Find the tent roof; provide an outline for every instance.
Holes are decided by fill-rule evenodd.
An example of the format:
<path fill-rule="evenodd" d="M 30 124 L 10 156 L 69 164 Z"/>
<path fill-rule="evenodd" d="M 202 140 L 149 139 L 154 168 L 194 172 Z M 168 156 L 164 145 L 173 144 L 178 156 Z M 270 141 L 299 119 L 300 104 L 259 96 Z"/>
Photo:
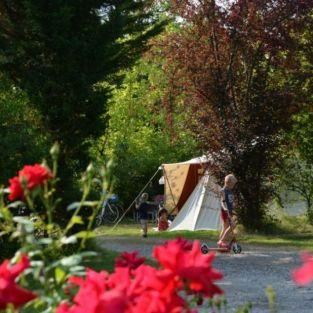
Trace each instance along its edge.
<path fill-rule="evenodd" d="M 198 157 L 191 159 L 187 161 L 175 163 L 168 163 L 171 164 L 200 164 L 207 163 L 213 160 L 212 159 L 210 156 L 203 155 L 203 156 Z"/>

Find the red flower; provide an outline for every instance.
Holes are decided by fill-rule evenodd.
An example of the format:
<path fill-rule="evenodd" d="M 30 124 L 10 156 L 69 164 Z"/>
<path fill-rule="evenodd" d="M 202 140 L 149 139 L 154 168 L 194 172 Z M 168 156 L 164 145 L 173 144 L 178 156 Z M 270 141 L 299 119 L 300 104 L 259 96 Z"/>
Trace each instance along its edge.
<path fill-rule="evenodd" d="M 146 265 L 141 265 L 135 272 L 135 279 L 133 284 L 137 289 L 137 296 L 135 300 L 134 312 L 159 313 L 166 313 L 187 312 L 188 305 L 184 299 L 177 293 L 182 290 L 183 284 L 179 278 L 175 278 L 170 271 L 164 269 L 158 270 Z"/>
<path fill-rule="evenodd" d="M 222 294 L 223 292 L 219 287 L 214 284 L 215 279 L 216 280 L 222 279 L 223 275 L 212 267 L 212 263 L 215 257 L 213 253 L 204 256 L 201 252 L 199 241 L 195 241 L 190 251 L 184 249 L 185 245 L 181 240 L 175 240 L 167 242 L 164 246 L 154 247 L 154 256 L 164 268 L 172 272 L 173 275 L 179 277 L 187 283 L 187 288 L 191 291 L 201 293 L 205 296 L 212 297 L 216 294 Z"/>
<path fill-rule="evenodd" d="M 115 261 L 115 267 L 127 267 L 134 270 L 135 269 L 139 267 L 140 265 L 144 263 L 146 259 L 143 257 L 138 257 L 138 251 L 135 251 L 131 253 L 125 252 L 118 257 Z"/>
<path fill-rule="evenodd" d="M 34 299 L 36 296 L 35 294 L 27 290 L 22 288 L 15 283 L 16 278 L 27 268 L 28 268 L 30 264 L 27 256 L 23 255 L 19 263 L 18 263 L 13 266 L 9 266 L 9 260 L 5 260 L 0 266 L 0 309 L 5 309 L 8 304 L 13 304 L 14 307 L 17 308 Z"/>
<path fill-rule="evenodd" d="M 14 201 L 16 199 L 23 199 L 24 195 L 24 194 L 20 181 L 18 176 L 11 178 L 9 181 L 10 185 L 9 188 L 10 192 L 9 197 L 8 197 L 10 201 Z"/>
<path fill-rule="evenodd" d="M 175 280 L 169 271 L 165 270 L 157 270 L 157 269 L 147 265 L 142 265 L 135 270 L 130 272 L 128 268 L 116 268 L 115 272 L 109 277 L 108 284 L 110 288 L 114 288 L 123 292 L 127 301 L 127 308 L 125 312 L 130 313 L 138 313 L 142 312 L 149 313 L 171 313 L 182 312 L 183 308 L 187 307 L 187 303 L 177 294 L 181 289 L 182 284 L 179 279 Z"/>
<path fill-rule="evenodd" d="M 313 256 L 307 253 L 303 253 L 302 255 L 302 259 L 304 263 L 303 266 L 293 271 L 292 276 L 293 276 L 293 280 L 299 285 L 306 285 L 313 281 Z"/>
<path fill-rule="evenodd" d="M 63 303 L 57 308 L 56 313 L 104 313 L 108 312 L 108 313 L 112 312 L 121 313 L 125 312 L 126 305 L 126 301 L 124 296 L 121 291 L 115 290 L 110 290 L 102 294 L 95 298 L 94 290 L 88 290 L 91 291 L 87 295 L 92 297 L 86 298 L 82 298 L 81 296 L 78 300 L 76 295 L 76 301 L 79 301 L 71 307 L 66 303 Z"/>
<path fill-rule="evenodd" d="M 62 303 L 57 309 L 57 313 L 94 313 L 113 312 L 136 313 L 179 313 L 186 310 L 182 310 L 188 307 L 186 303 L 176 292 L 181 289 L 177 288 L 183 285 L 178 280 L 174 280 L 170 272 L 166 270 L 158 270 L 150 266 L 142 265 L 135 270 L 130 272 L 128 267 L 118 267 L 113 274 L 109 275 L 105 272 L 99 273 L 89 270 L 85 279 L 77 277 L 73 277 L 68 281 L 73 285 L 78 285 L 80 288 L 73 300 L 73 305 L 71 306 L 67 303 Z"/>
<path fill-rule="evenodd" d="M 131 289 L 132 279 L 131 273 L 130 272 L 128 268 L 124 267 L 117 267 L 114 273 L 110 275 L 107 282 L 108 286 L 108 287 L 112 289 L 117 288 L 120 290 L 123 290 L 126 294 L 127 292 L 127 291 Z"/>
<path fill-rule="evenodd" d="M 117 289 L 113 289 L 109 290 L 106 282 L 109 275 L 103 271 L 98 273 L 92 270 L 88 269 L 87 274 L 85 279 L 78 277 L 70 277 L 69 282 L 73 285 L 78 285 L 80 288 L 73 300 L 74 304 L 70 307 L 67 303 L 62 303 L 57 309 L 57 313 L 93 313 L 114 312 L 121 313 L 125 311 L 126 305 L 126 300 L 123 292 Z"/>
<path fill-rule="evenodd" d="M 70 308 L 67 302 L 65 302 L 61 303 L 58 307 L 57 306 L 56 313 L 66 313 L 71 312 L 70 309 Z"/>
<path fill-rule="evenodd" d="M 154 249 L 154 255 L 163 267 L 158 269 L 144 264 L 138 265 L 144 261 L 137 257 L 137 253 L 125 253 L 118 259 L 114 273 L 110 274 L 103 272 L 98 273 L 91 270 L 87 271 L 86 278 L 73 277 L 68 281 L 72 284 L 79 286 L 79 291 L 73 299 L 72 304 L 62 303 L 57 309 L 57 313 L 103 313 L 107 312 L 140 313 L 179 313 L 183 312 L 190 313 L 196 313 L 196 310 L 190 310 L 189 305 L 185 298 L 190 295 L 194 295 L 198 299 L 202 297 L 210 297 L 223 292 L 213 283 L 217 280 L 222 278 L 221 274 L 212 268 L 213 255 L 202 255 L 199 242 L 189 243 L 182 239 L 178 239 L 167 243 Z"/>
<path fill-rule="evenodd" d="M 40 186 L 53 177 L 52 173 L 45 167 L 38 164 L 33 165 L 26 165 L 23 169 L 19 171 L 18 176 L 14 177 L 9 180 L 10 185 L 9 188 L 10 192 L 9 199 L 11 201 L 18 199 L 24 199 L 24 192 L 22 187 L 22 183 L 25 179 L 27 189 L 32 190 L 39 186 Z"/>
<path fill-rule="evenodd" d="M 176 244 L 179 244 L 182 250 L 183 249 L 184 251 L 188 251 L 192 250 L 193 246 L 193 243 L 190 241 L 180 237 L 175 240 Z"/>
<path fill-rule="evenodd" d="M 22 179 L 26 179 L 27 183 L 27 189 L 31 190 L 42 184 L 49 179 L 53 177 L 52 173 L 45 167 L 38 164 L 33 164 L 35 165 L 27 165 L 20 171 L 19 172 L 19 178 Z"/>

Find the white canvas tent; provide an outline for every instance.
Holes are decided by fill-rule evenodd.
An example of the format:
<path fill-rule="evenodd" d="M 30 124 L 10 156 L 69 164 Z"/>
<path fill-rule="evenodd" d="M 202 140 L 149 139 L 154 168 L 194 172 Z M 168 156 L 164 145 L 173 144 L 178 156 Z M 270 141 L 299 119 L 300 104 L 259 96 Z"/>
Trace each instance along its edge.
<path fill-rule="evenodd" d="M 187 200 L 184 204 L 172 223 L 169 228 L 170 231 L 185 230 L 193 231 L 198 230 L 218 230 L 221 228 L 220 215 L 220 200 L 219 196 L 220 186 L 214 182 L 214 179 L 209 175 L 205 173 L 199 181 L 197 185 Z"/>
<path fill-rule="evenodd" d="M 163 169 L 163 177 L 160 181 L 161 184 L 164 184 L 165 206 L 171 214 L 177 214 L 169 229 L 170 231 L 179 230 L 217 230 L 221 228 L 220 217 L 220 205 L 219 192 L 221 188 L 215 181 L 213 177 L 208 174 L 208 165 L 213 162 L 212 158 L 205 156 L 201 156 L 184 162 L 168 164 L 163 164 L 161 168 Z"/>

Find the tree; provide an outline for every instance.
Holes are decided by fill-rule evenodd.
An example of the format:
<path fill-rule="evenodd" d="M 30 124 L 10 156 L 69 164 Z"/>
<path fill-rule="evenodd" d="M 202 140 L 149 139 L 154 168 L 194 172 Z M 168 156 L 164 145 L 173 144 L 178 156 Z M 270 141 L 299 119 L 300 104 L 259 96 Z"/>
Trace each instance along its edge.
<path fill-rule="evenodd" d="M 279 185 L 277 190 L 281 190 L 282 187 L 299 195 L 302 200 L 306 202 L 307 214 L 310 223 L 313 224 L 313 130 L 313 113 L 307 110 L 305 110 L 293 117 L 293 128 L 286 134 L 288 145 L 284 146 L 282 150 L 282 155 L 284 155 L 284 160 L 283 165 L 280 170 L 277 171 L 277 180 L 276 185 Z"/>
<path fill-rule="evenodd" d="M 307 216 L 309 221 L 313 226 L 313 164 L 308 163 L 297 153 L 289 151 L 288 155 L 284 160 L 284 165 L 280 171 L 278 177 L 276 177 L 277 181 L 280 190 L 283 188 L 288 191 L 291 191 L 299 195 L 302 200 L 306 202 Z"/>
<path fill-rule="evenodd" d="M 190 126 L 203 146 L 214 159 L 214 165 L 220 177 L 232 171 L 239 179 L 238 189 L 239 211 L 241 219 L 245 226 L 253 228 L 260 228 L 265 211 L 263 205 L 271 195 L 271 190 L 266 183 L 274 167 L 280 160 L 277 149 L 280 141 L 280 132 L 291 127 L 291 117 L 302 106 L 302 98 L 295 99 L 302 87 L 302 82 L 296 79 L 297 59 L 295 55 L 297 34 L 300 32 L 309 11 L 313 5 L 312 1 L 276 0 L 267 0 L 249 1 L 240 0 L 219 4 L 213 0 L 197 1 L 170 1 L 172 15 L 179 24 L 179 29 L 169 34 L 159 42 L 155 54 L 165 56 L 167 63 L 165 70 L 171 81 L 170 100 L 184 93 L 184 105 L 192 117 Z"/>
<path fill-rule="evenodd" d="M 56 0 L 30 0 L 14 1 L 0 1 L 0 71 L 5 72 L 15 85 L 26 91 L 31 103 L 43 116 L 45 128 L 52 141 L 60 142 L 63 153 L 60 162 L 63 184 L 63 190 L 66 185 L 67 192 L 72 184 L 73 173 L 84 168 L 89 160 L 88 149 L 92 138 L 96 138 L 102 133 L 105 126 L 104 114 L 105 110 L 105 103 L 108 97 L 108 90 L 101 88 L 98 83 L 109 78 L 119 69 L 129 66 L 138 56 L 142 50 L 147 39 L 159 31 L 162 25 L 155 23 L 146 1 L 127 0 L 123 1 L 85 0 L 66 1 Z"/>
<path fill-rule="evenodd" d="M 297 74 L 299 80 L 303 82 L 303 87 L 301 90 L 302 95 L 305 99 L 305 105 L 304 109 L 293 117 L 293 123 L 292 127 L 285 135 L 285 145 L 281 148 L 281 153 L 284 157 L 283 166 L 277 170 L 277 180 L 273 185 L 280 191 L 284 188 L 285 190 L 295 192 L 306 204 L 308 218 L 310 223 L 313 224 L 313 129 L 312 92 L 313 82 L 312 78 L 313 62 L 313 55 L 312 26 L 313 20 L 312 15 L 308 15 L 304 31 L 298 38 L 298 44 L 300 48 L 297 53 L 297 57 L 300 65 Z"/>
<path fill-rule="evenodd" d="M 297 72 L 298 80 L 302 81 L 303 85 L 302 92 L 302 96 L 305 100 L 305 107 L 301 112 L 293 117 L 293 128 L 287 133 L 288 140 L 292 142 L 295 147 L 296 151 L 299 155 L 299 157 L 309 164 L 313 164 L 313 105 L 312 107 L 313 99 L 313 95 L 312 91 L 313 87 L 313 48 L 313 16 L 311 13 L 306 20 L 304 32 L 298 38 L 298 42 L 299 48 L 297 54 L 298 62 L 300 66 Z"/>
<path fill-rule="evenodd" d="M 118 194 L 126 205 L 130 204 L 161 164 L 184 160 L 198 155 L 199 151 L 192 135 L 185 127 L 188 117 L 183 111 L 175 110 L 172 128 L 167 122 L 167 110 L 161 106 L 168 82 L 162 70 L 161 63 L 151 62 L 146 58 L 142 58 L 132 69 L 126 73 L 122 85 L 113 89 L 113 98 L 109 101 L 108 116 L 109 123 L 106 133 L 98 142 L 97 148 L 94 152 L 101 163 L 105 157 L 112 160 L 114 165 L 112 172 L 115 181 L 114 186 L 114 192 Z M 157 192 L 158 181 L 156 177 L 153 188 Z"/>
<path fill-rule="evenodd" d="M 304 111 L 294 117 L 294 124 L 292 130 L 289 134 L 289 138 L 293 141 L 295 146 L 299 153 L 301 158 L 309 164 L 313 165 L 313 112 L 308 112 Z"/>
<path fill-rule="evenodd" d="M 40 161 L 46 154 L 49 149 L 47 143 L 49 139 L 43 131 L 42 121 L 39 112 L 29 107 L 29 101 L 26 94 L 10 83 L 6 77 L 0 74 L 0 132 L 1 136 L 0 155 L 0 185 L 8 186 L 8 179 L 16 175 L 18 169 L 22 168 L 23 165 Z"/>

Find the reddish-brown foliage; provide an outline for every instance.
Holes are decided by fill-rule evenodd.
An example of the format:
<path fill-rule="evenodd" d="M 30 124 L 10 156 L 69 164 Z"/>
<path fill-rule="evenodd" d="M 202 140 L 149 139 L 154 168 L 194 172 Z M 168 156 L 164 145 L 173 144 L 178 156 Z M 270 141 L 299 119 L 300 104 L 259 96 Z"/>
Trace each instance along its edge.
<path fill-rule="evenodd" d="M 294 56 L 297 46 L 297 35 L 301 30 L 308 12 L 313 6 L 313 2 L 308 0 L 249 0 L 226 1 L 223 5 L 212 0 L 171 0 L 171 13 L 179 25 L 178 29 L 168 34 L 157 42 L 158 51 L 165 59 L 164 69 L 171 78 L 170 82 L 171 96 L 175 98 L 184 94 L 184 106 L 190 115 L 190 126 L 198 138 L 202 146 L 214 157 L 221 176 L 231 171 L 239 178 L 238 190 L 241 217 L 246 226 L 259 227 L 265 210 L 261 207 L 270 195 L 270 190 L 265 184 L 275 162 L 279 161 L 277 150 L 280 132 L 289 128 L 292 114 L 298 111 L 301 105 L 301 100 L 298 96 L 299 82 L 293 78 L 299 66 Z"/>

